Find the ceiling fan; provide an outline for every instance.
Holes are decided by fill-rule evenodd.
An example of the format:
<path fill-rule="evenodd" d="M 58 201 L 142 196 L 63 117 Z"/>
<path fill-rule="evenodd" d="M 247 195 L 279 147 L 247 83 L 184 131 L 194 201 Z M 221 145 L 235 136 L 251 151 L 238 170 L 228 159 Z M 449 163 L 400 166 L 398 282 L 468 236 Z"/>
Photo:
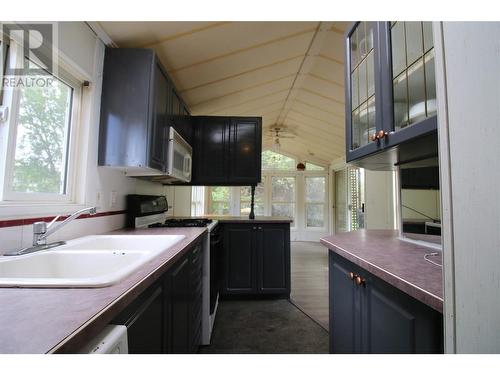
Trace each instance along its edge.
<path fill-rule="evenodd" d="M 273 147 L 273 151 L 275 152 L 279 152 L 281 145 L 280 140 L 283 139 L 291 139 L 295 138 L 295 134 L 289 129 L 285 127 L 281 126 L 274 126 L 270 128 L 269 127 L 266 137 L 274 139 Z"/>

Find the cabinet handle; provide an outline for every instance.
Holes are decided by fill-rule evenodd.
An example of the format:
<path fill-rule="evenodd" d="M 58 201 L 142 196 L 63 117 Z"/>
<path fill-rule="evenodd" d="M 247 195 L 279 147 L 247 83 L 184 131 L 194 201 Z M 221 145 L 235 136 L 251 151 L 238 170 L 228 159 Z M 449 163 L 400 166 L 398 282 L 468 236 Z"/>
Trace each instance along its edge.
<path fill-rule="evenodd" d="M 356 276 L 353 272 L 350 272 L 349 275 L 350 280 L 354 280 Z"/>
<path fill-rule="evenodd" d="M 262 227 L 258 227 L 259 230 L 262 230 Z"/>
<path fill-rule="evenodd" d="M 253 230 L 256 230 L 257 228 L 258 227 L 253 227 Z"/>
<path fill-rule="evenodd" d="M 388 135 L 388 133 L 383 130 L 380 130 L 376 135 L 376 139 L 382 139 Z"/>
<path fill-rule="evenodd" d="M 357 276 L 355 281 L 358 286 L 365 285 L 365 279 L 359 276 Z"/>
<path fill-rule="evenodd" d="M 374 134 L 372 134 L 370 138 L 372 142 L 373 141 L 377 141 L 378 140 L 377 135 L 375 132 Z"/>

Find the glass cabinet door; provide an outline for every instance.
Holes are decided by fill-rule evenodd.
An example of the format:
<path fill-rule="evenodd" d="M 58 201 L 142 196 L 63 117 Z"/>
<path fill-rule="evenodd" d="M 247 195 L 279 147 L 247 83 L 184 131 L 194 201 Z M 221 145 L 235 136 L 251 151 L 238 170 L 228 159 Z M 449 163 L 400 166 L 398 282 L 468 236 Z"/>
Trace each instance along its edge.
<path fill-rule="evenodd" d="M 436 96 L 434 66 L 434 51 L 431 22 L 391 22 L 389 31 L 392 62 L 392 78 L 393 116 L 393 123 L 391 131 L 397 132 L 436 115 Z"/>
<path fill-rule="evenodd" d="M 376 23 L 372 22 L 360 22 L 353 28 L 348 36 L 347 51 L 347 64 L 348 68 L 346 72 L 350 90 L 350 97 L 346 98 L 350 102 L 349 111 L 347 114 L 348 128 L 350 132 L 347 145 L 350 151 L 356 150 L 371 143 L 371 136 L 376 133 L 376 118 L 375 71 L 375 55 Z"/>

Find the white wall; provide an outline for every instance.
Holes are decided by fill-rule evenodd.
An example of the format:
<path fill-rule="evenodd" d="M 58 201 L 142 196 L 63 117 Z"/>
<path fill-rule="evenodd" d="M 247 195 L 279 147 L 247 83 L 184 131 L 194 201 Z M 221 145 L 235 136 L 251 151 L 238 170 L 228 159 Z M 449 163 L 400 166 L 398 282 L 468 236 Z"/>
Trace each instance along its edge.
<path fill-rule="evenodd" d="M 365 169 L 365 229 L 395 229 L 394 184 L 393 176 L 395 172 L 383 171 L 371 171 Z"/>
<path fill-rule="evenodd" d="M 500 184 L 500 149 L 499 145 L 500 113 L 500 23 L 454 22 L 434 23 L 436 59 L 436 72 L 438 100 L 438 124 L 440 148 L 440 183 L 442 194 L 445 310 L 445 351 L 452 353 L 500 353 Z"/>

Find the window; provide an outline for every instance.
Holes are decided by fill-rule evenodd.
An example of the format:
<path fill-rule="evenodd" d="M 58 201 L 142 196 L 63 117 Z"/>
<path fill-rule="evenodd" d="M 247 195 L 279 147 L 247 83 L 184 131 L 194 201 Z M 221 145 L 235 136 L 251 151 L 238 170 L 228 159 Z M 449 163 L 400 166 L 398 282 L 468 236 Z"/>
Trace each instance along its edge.
<path fill-rule="evenodd" d="M 277 216 L 288 217 L 295 218 L 295 191 L 296 181 L 295 177 L 272 176 L 271 181 L 272 185 L 271 204 L 271 216 Z"/>
<path fill-rule="evenodd" d="M 216 215 L 231 215 L 231 204 L 230 206 L 231 198 L 231 187 L 226 187 L 218 186 L 216 187 L 208 187 L 207 214 Z"/>
<path fill-rule="evenodd" d="M 308 162 L 305 163 L 306 171 L 324 171 L 325 169 L 324 167 Z"/>
<path fill-rule="evenodd" d="M 286 156 L 269 150 L 265 150 L 267 151 L 262 152 L 262 170 L 296 170 L 296 159 Z"/>
<path fill-rule="evenodd" d="M 191 192 L 191 215 L 194 216 L 200 216 L 204 215 L 205 192 L 205 187 L 201 186 L 193 186 Z"/>
<path fill-rule="evenodd" d="M 34 201 L 69 201 L 73 199 L 71 178 L 73 158 L 72 152 L 73 124 L 78 100 L 80 96 L 81 84 L 62 71 L 59 77 L 52 76 L 51 84 L 39 86 L 27 85 L 14 88 L 6 88 L 9 92 L 10 119 L 8 129 L 10 143 L 7 150 L 2 200 L 11 201 L 29 200 Z M 22 56 L 22 49 L 12 46 L 13 59 L 23 59 L 31 66 L 37 65 Z"/>
<path fill-rule="evenodd" d="M 306 227 L 311 228 L 325 228 L 326 188 L 326 177 L 315 177 L 305 176 L 305 197 L 306 207 L 305 211 L 306 215 Z"/>
<path fill-rule="evenodd" d="M 257 185 L 255 189 L 254 204 L 254 212 L 256 216 L 264 216 L 265 214 L 264 206 L 265 198 L 265 190 L 264 183 L 265 179 L 263 176 L 262 182 Z M 250 214 L 251 206 L 250 208 L 251 200 L 251 187 L 240 187 L 240 215 L 245 216 Z"/>

